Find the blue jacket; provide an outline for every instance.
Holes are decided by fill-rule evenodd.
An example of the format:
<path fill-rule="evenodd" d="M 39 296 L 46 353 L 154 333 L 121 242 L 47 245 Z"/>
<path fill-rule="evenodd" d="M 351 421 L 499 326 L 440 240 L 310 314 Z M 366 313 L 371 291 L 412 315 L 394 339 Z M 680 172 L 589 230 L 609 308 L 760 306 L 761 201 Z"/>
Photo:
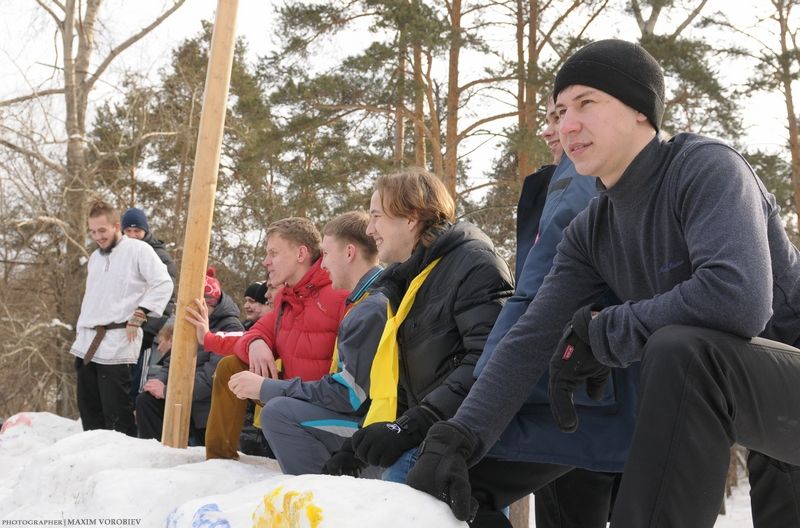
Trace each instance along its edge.
<path fill-rule="evenodd" d="M 615 369 L 601 401 L 590 400 L 583 387 L 577 390 L 574 397 L 581 425 L 577 433 L 571 434 L 561 433 L 552 417 L 547 396 L 548 377 L 546 372 L 533 389 L 527 401 L 489 452 L 488 456 L 501 459 L 573 465 L 599 471 L 622 471 L 634 425 L 633 417 L 638 385 L 638 365 L 627 369 Z M 565 228 L 572 220 L 597 195 L 596 178 L 578 175 L 571 161 L 564 155 L 550 181 L 546 200 L 539 216 L 538 210 L 522 207 L 537 197 L 527 195 L 524 186 L 517 217 L 518 233 L 526 231 L 525 225 L 538 223 L 538 232 L 531 248 L 528 240 L 518 240 L 518 251 L 527 244 L 530 249 L 526 256 L 517 254 L 524 259 L 514 294 L 505 304 L 487 340 L 484 351 L 475 369 L 476 378 L 491 357 L 498 343 L 527 309 L 550 269 Z M 619 414 L 622 418 L 617 426 L 609 429 L 607 418 L 609 414 Z M 602 452 L 594 452 L 586 446 L 603 446 Z M 588 435 L 594 438 L 594 442 L 585 442 Z"/>

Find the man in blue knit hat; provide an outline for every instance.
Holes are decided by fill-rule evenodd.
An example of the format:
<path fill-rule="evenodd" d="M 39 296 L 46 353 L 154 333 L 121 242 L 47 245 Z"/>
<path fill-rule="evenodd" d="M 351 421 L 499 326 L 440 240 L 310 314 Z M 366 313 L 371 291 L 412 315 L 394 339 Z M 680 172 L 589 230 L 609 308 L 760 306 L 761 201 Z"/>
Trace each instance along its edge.
<path fill-rule="evenodd" d="M 156 238 L 151 231 L 145 214 L 140 208 L 128 208 L 121 217 L 121 229 L 125 236 L 147 242 L 153 249 L 161 261 L 166 266 L 174 287 L 177 277 L 177 268 L 164 243 Z M 173 294 L 161 317 L 151 317 L 143 326 L 143 340 L 138 360 L 132 371 L 131 398 L 134 405 L 143 385 L 141 375 L 143 367 L 142 362 L 144 355 L 144 351 L 150 349 L 154 340 L 170 315 L 174 313 L 176 288 L 173 288 Z"/>

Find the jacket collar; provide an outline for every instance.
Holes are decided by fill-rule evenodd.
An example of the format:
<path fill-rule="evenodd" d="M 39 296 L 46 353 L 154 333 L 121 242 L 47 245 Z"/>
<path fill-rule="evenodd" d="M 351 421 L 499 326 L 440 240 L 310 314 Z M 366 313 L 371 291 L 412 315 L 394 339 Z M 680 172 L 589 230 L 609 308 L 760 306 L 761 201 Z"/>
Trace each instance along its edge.
<path fill-rule="evenodd" d="M 328 272 L 321 268 L 321 258 L 317 260 L 301 279 L 293 286 L 284 286 L 279 293 L 278 306 L 282 305 L 285 302 L 289 304 L 294 308 L 302 311 L 304 299 L 311 297 L 315 298 L 319 296 L 319 291 L 326 286 L 330 285 L 331 281 Z"/>
<path fill-rule="evenodd" d="M 598 191 L 604 192 L 610 201 L 618 207 L 635 206 L 644 201 L 657 187 L 656 183 L 671 158 L 671 152 L 674 145 L 670 142 L 660 140 L 656 135 L 637 155 L 628 166 L 619 180 L 611 189 L 606 189 L 598 177 Z"/>
<path fill-rule="evenodd" d="M 358 301 L 371 287 L 381 275 L 384 269 L 380 266 L 375 266 L 368 271 L 365 275 L 360 278 L 355 287 L 348 296 L 345 302 L 346 306 Z"/>

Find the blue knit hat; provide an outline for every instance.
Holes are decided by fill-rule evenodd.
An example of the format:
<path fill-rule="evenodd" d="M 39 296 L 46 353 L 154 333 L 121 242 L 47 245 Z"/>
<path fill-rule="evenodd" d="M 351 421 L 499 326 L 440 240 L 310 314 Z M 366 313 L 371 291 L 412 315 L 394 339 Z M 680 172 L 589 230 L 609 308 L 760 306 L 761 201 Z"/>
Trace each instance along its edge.
<path fill-rule="evenodd" d="M 149 227 L 145 213 L 140 208 L 130 208 L 122 215 L 121 226 L 123 231 L 129 227 L 139 228 L 149 233 Z"/>

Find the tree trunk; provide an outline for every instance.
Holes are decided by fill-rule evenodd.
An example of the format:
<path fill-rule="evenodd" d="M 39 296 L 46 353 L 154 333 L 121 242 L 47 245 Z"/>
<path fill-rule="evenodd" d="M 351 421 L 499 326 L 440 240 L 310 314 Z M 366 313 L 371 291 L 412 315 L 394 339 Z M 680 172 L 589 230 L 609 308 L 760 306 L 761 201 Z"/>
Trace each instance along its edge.
<path fill-rule="evenodd" d="M 462 42 L 461 13 L 461 0 L 452 0 L 450 16 L 451 24 L 451 33 L 448 64 L 447 117 L 446 128 L 444 171 L 444 183 L 452 197 L 456 197 L 458 139 L 458 113 L 460 97 L 459 84 L 459 59 Z"/>
<path fill-rule="evenodd" d="M 393 158 L 395 167 L 399 168 L 403 166 L 404 156 L 405 134 L 405 118 L 404 114 L 405 102 L 405 98 L 406 56 L 408 51 L 408 47 L 403 33 L 401 30 L 399 41 L 398 59 L 397 74 L 398 78 L 397 85 L 397 99 L 395 113 L 395 137 Z"/>
<path fill-rule="evenodd" d="M 440 120 L 439 109 L 436 94 L 434 94 L 434 83 L 431 76 L 432 62 L 432 58 L 430 52 L 426 52 L 427 61 L 426 78 L 426 94 L 430 115 L 430 130 L 431 154 L 434 174 L 444 180 L 444 162 L 442 154 Z"/>
<path fill-rule="evenodd" d="M 533 172 L 535 168 L 532 161 L 534 145 L 537 137 L 537 131 L 539 124 L 537 117 L 537 108 L 541 104 L 538 99 L 538 95 L 541 88 L 540 83 L 538 56 L 539 42 L 538 38 L 540 19 L 538 0 L 531 0 L 530 5 L 528 36 L 528 53 L 525 83 L 525 97 L 523 105 L 523 111 L 526 116 L 525 122 L 520 143 L 520 150 L 525 153 L 528 164 L 520 167 L 519 180 L 521 184 L 525 177 Z"/>
<path fill-rule="evenodd" d="M 69 0 L 64 4 L 65 16 L 62 27 L 64 90 L 66 110 L 65 126 L 67 135 L 67 175 L 64 188 L 64 218 L 68 236 L 77 241 L 83 241 L 86 228 L 86 208 L 89 188 L 86 157 L 85 120 L 87 97 L 84 84 L 93 49 L 95 21 L 100 1 L 87 2 L 84 20 L 80 19 L 79 4 L 74 0 Z M 57 311 L 59 319 L 71 325 L 75 324 L 79 314 L 85 279 L 85 271 L 80 261 L 85 251 L 66 240 L 65 245 L 65 256 L 61 269 L 61 283 L 64 289 L 58 297 Z M 74 416 L 76 408 L 70 384 L 65 382 L 59 384 L 56 400 L 56 413 L 65 416 Z M 59 357 L 59 373 L 63 379 L 71 379 L 73 370 L 72 356 L 66 353 Z M 72 47 L 78 31 L 78 49 L 77 55 Z"/>
<path fill-rule="evenodd" d="M 524 39 L 525 35 L 525 28 L 524 5 L 523 0 L 516 0 L 516 40 L 517 62 L 517 97 L 518 119 L 518 130 L 519 136 L 517 146 L 518 173 L 517 177 L 520 184 L 530 171 L 530 162 L 527 150 L 522 145 L 522 137 L 523 131 L 527 129 L 527 113 L 525 112 L 526 78 L 526 68 Z"/>
<path fill-rule="evenodd" d="M 788 19 L 791 9 L 791 3 L 787 5 L 784 1 L 773 2 L 776 8 L 778 20 L 780 27 L 781 53 L 780 59 L 780 68 L 781 82 L 787 114 L 791 167 L 791 175 L 796 213 L 800 214 L 800 133 L 797 114 L 795 108 L 792 91 L 794 78 L 791 69 L 792 57 L 796 56 L 800 51 L 796 49 L 791 49 L 788 42 L 790 35 L 790 29 Z"/>
<path fill-rule="evenodd" d="M 425 89 L 422 72 L 422 51 L 420 42 L 413 42 L 413 69 L 415 93 L 414 116 L 414 134 L 415 156 L 415 164 L 420 167 L 426 167 L 427 154 L 424 127 L 424 107 Z"/>

